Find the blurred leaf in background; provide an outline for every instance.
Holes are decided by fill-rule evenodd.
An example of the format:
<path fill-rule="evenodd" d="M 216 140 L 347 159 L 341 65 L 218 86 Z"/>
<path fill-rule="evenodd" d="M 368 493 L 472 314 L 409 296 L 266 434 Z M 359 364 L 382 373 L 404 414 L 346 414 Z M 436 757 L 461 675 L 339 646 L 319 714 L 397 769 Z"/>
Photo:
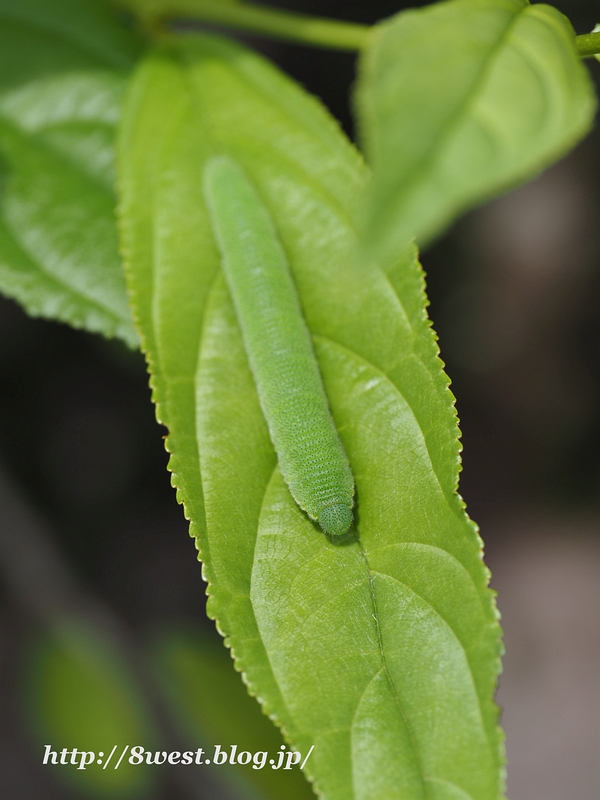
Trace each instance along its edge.
<path fill-rule="evenodd" d="M 41 762 L 46 744 L 59 754 L 62 749 L 92 751 L 105 761 L 113 748 L 117 747 L 106 769 L 96 761 L 82 770 L 70 765 L 47 765 L 53 777 L 78 790 L 82 796 L 122 799 L 149 797 L 153 779 L 152 768 L 145 765 L 129 765 L 126 755 L 118 769 L 113 768 L 125 746 L 141 745 L 151 750 L 156 739 L 135 677 L 107 641 L 97 636 L 88 626 L 81 623 L 70 624 L 65 620 L 60 626 L 44 634 L 35 634 L 27 650 L 23 681 L 23 694 L 28 721 L 37 745 Z"/>
<path fill-rule="evenodd" d="M 153 649 L 157 672 L 173 707 L 177 712 L 182 729 L 187 730 L 190 742 L 212 747 L 219 742 L 227 751 L 232 744 L 237 745 L 237 752 L 247 751 L 251 753 L 267 751 L 272 758 L 284 743 L 280 732 L 262 712 L 260 706 L 248 692 L 234 668 L 230 655 L 220 642 L 201 634 L 174 630 L 165 630 L 156 635 Z M 240 780 L 253 786 L 265 800 L 308 800 L 315 796 L 298 767 L 286 772 L 271 769 L 268 762 L 262 769 L 253 769 L 251 762 L 248 766 L 236 765 L 230 768 L 228 777 Z M 218 767 L 220 777 L 225 767 Z"/>

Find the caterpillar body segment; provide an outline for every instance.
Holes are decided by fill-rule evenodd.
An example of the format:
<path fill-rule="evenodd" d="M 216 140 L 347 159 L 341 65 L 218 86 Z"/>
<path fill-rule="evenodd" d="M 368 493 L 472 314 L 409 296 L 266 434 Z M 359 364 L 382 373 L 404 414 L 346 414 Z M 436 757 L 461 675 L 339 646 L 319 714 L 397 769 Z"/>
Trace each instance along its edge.
<path fill-rule="evenodd" d="M 347 457 L 334 424 L 309 332 L 301 310 L 300 302 L 284 251 L 271 216 L 250 179 L 234 160 L 224 155 L 210 158 L 204 168 L 204 192 L 214 233 L 262 408 L 283 476 L 297 504 L 331 536 L 346 533 L 353 521 L 354 480 Z"/>

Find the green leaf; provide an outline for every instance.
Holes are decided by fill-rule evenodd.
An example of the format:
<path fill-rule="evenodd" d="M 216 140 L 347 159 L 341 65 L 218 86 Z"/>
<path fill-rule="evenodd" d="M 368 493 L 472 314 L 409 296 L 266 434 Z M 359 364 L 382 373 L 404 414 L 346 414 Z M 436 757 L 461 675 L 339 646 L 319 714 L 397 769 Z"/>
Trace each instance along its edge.
<path fill-rule="evenodd" d="M 65 623 L 51 632 L 35 636 L 29 647 L 28 660 L 22 687 L 27 719 L 42 757 L 48 744 L 56 756 L 48 755 L 48 765 L 44 768 L 51 771 L 54 778 L 78 790 L 78 796 L 117 798 L 148 797 L 153 777 L 151 769 L 144 765 L 130 765 L 125 756 L 117 771 L 114 766 L 125 747 L 142 744 L 149 750 L 155 738 L 145 706 L 136 686 L 135 680 L 110 642 L 78 623 Z M 107 769 L 102 767 L 114 746 L 115 750 Z M 61 765 L 61 751 L 66 747 L 69 752 Z"/>
<path fill-rule="evenodd" d="M 114 137 L 127 75 L 138 49 L 135 40 L 108 14 L 103 5 L 92 0 L 1 0 L 0 5 L 0 291 L 22 303 L 30 314 L 59 320 L 110 336 L 117 336 L 134 346 L 138 340 L 131 321 L 119 254 L 114 214 Z"/>
<path fill-rule="evenodd" d="M 315 745 L 305 769 L 327 800 L 455 799 L 497 800 L 501 792 L 501 747 L 493 695 L 500 656 L 499 627 L 475 528 L 456 493 L 460 451 L 453 402 L 426 316 L 422 274 L 412 251 L 386 272 L 360 262 L 356 226 L 357 210 L 368 175 L 356 153 L 320 105 L 257 55 L 224 40 L 203 35 L 157 51 L 140 64 L 126 104 L 120 147 L 121 220 L 126 267 L 135 313 L 150 366 L 158 417 L 169 429 L 170 469 L 199 547 L 209 588 L 208 613 L 215 618 L 251 691 L 303 755 Z M 322 370 L 330 404 L 356 479 L 358 537 L 333 544 L 298 508 L 280 476 L 217 255 L 204 204 L 201 181 L 204 161 L 215 154 L 228 154 L 243 166 L 270 212 L 287 254 Z"/>
<path fill-rule="evenodd" d="M 247 692 L 234 669 L 226 650 L 207 637 L 180 632 L 166 632 L 157 637 L 155 647 L 157 670 L 165 686 L 172 708 L 176 709 L 182 726 L 188 733 L 189 741 L 197 747 L 200 742 L 204 746 L 207 757 L 211 758 L 216 743 L 229 752 L 232 745 L 237 745 L 236 755 L 245 751 L 253 754 L 267 752 L 263 768 L 257 769 L 251 761 L 246 767 L 238 764 L 231 770 L 239 781 L 240 777 L 260 791 L 260 796 L 266 800 L 307 800 L 314 797 L 309 785 L 303 778 L 297 766 L 289 771 L 272 769 L 267 758 L 276 758 L 283 743 L 280 735 Z M 222 780 L 226 765 L 214 766 L 215 777 Z"/>
<path fill-rule="evenodd" d="M 451 0 L 422 9 L 403 12 L 373 28 L 371 44 L 363 54 L 357 92 L 360 132 L 374 175 L 366 209 L 365 248 L 369 256 L 392 261 L 414 236 L 423 245 L 468 208 L 530 177 L 564 154 L 589 130 L 595 106 L 591 81 L 576 52 L 573 31 L 568 20 L 554 8 L 541 4 L 530 6 L 527 0 Z"/>

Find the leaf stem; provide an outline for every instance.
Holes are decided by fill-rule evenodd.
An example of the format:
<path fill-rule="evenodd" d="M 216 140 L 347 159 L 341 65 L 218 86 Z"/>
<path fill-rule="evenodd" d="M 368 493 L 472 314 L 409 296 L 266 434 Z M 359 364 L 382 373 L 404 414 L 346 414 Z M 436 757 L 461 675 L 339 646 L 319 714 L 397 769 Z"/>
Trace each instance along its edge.
<path fill-rule="evenodd" d="M 361 50 L 365 45 L 370 30 L 369 26 L 322 18 L 317 18 L 264 6 L 239 3 L 234 0 L 121 0 L 121 4 L 127 6 L 133 11 L 146 23 L 161 17 L 177 17 L 224 24 L 243 30 L 259 33 L 308 45 L 352 51 Z"/>
<path fill-rule="evenodd" d="M 600 54 L 600 31 L 594 31 L 594 32 L 577 36 L 576 41 L 577 51 L 581 58 L 585 58 Z"/>
<path fill-rule="evenodd" d="M 120 4 L 135 12 L 150 30 L 166 18 L 183 18 L 226 25 L 243 30 L 275 37 L 312 46 L 351 51 L 361 51 L 366 45 L 371 26 L 289 12 L 270 7 L 231 0 L 120 0 Z M 600 31 L 576 36 L 576 45 L 579 56 L 585 58 L 600 54 Z"/>

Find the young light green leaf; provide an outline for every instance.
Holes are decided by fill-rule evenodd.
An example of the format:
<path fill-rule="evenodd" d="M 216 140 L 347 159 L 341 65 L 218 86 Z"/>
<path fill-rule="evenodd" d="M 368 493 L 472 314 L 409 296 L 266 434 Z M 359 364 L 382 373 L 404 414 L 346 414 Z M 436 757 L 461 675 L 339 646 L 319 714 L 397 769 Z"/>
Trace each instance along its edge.
<path fill-rule="evenodd" d="M 130 289 L 151 371 L 158 416 L 169 428 L 170 468 L 199 547 L 209 588 L 209 612 L 216 620 L 251 691 L 302 754 L 315 745 L 305 770 L 327 800 L 380 800 L 401 795 L 405 800 L 498 799 L 501 794 L 501 747 L 492 695 L 499 666 L 499 628 L 476 533 L 456 495 L 459 449 L 453 402 L 426 316 L 422 274 L 412 251 L 384 272 L 359 260 L 356 212 L 368 176 L 360 159 L 319 104 L 262 59 L 237 45 L 205 35 L 154 52 L 138 69 L 127 101 L 120 144 L 121 223 Z M 223 153 L 242 165 L 268 210 L 286 254 L 312 337 L 335 421 L 354 472 L 357 489 L 357 536 L 337 544 L 328 540 L 294 502 L 279 472 L 223 274 L 201 188 L 205 161 Z"/>
<path fill-rule="evenodd" d="M 374 175 L 366 211 L 364 242 L 368 256 L 391 261 L 414 236 L 423 245 L 466 209 L 528 178 L 564 154 L 589 130 L 595 105 L 590 79 L 577 54 L 570 22 L 555 9 L 544 4 L 529 5 L 528 0 L 452 0 L 421 9 L 402 12 L 374 28 L 370 45 L 362 56 L 357 95 L 360 132 Z"/>
<path fill-rule="evenodd" d="M 206 636 L 181 632 L 166 631 L 157 636 L 154 648 L 157 672 L 172 707 L 176 712 L 182 729 L 186 731 L 191 743 L 205 747 L 206 757 L 210 758 L 217 743 L 230 754 L 232 745 L 237 745 L 236 755 L 243 752 L 266 754 L 245 765 L 237 764 L 229 770 L 225 765 L 215 765 L 216 775 L 223 781 L 225 772 L 237 779 L 239 791 L 247 783 L 254 788 L 253 797 L 258 789 L 263 800 L 310 800 L 314 795 L 298 768 L 273 770 L 267 758 L 275 758 L 283 744 L 281 736 L 246 690 L 234 668 L 227 652 L 219 643 Z M 257 768 L 262 761 L 263 767 Z"/>
<path fill-rule="evenodd" d="M 130 315 L 119 255 L 114 217 L 114 135 L 127 75 L 139 47 L 97 0 L 60 0 L 50 3 L 40 0 L 0 1 L 0 291 L 22 303 L 31 314 L 59 320 L 110 336 L 118 336 L 131 345 L 138 343 Z"/>

